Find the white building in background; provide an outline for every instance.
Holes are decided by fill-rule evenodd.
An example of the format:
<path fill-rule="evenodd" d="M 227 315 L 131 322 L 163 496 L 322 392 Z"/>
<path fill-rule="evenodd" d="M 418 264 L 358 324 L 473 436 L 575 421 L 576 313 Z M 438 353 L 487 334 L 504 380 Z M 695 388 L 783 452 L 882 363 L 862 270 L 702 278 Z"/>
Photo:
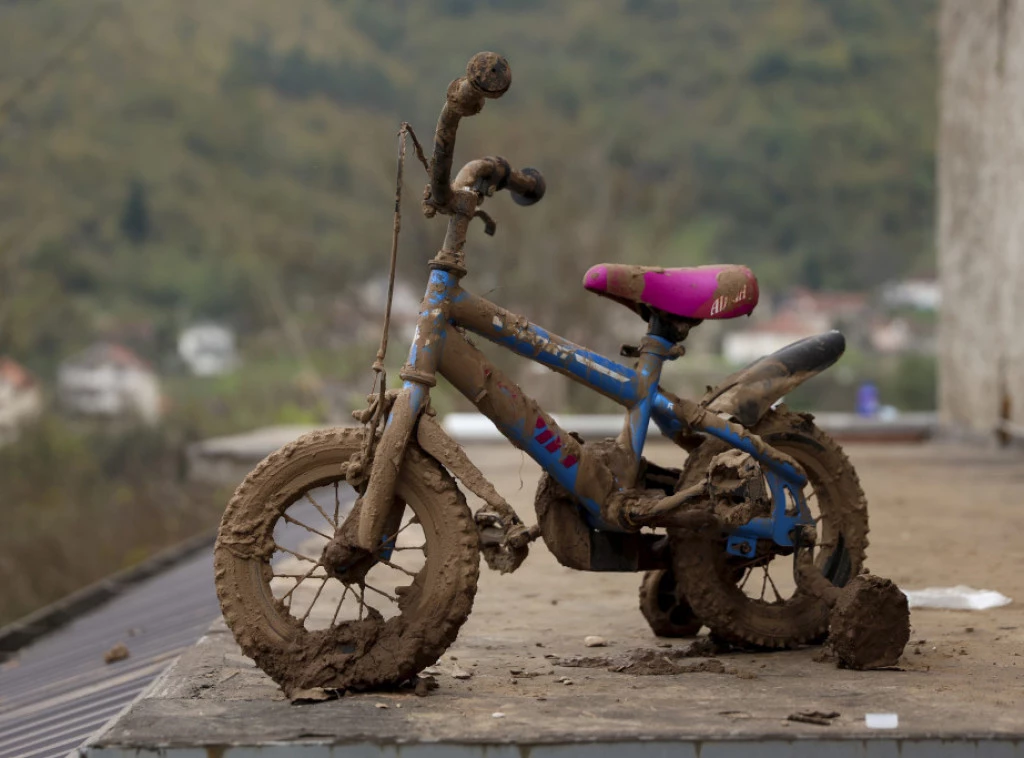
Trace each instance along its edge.
<path fill-rule="evenodd" d="M 178 340 L 178 353 L 195 376 L 213 376 L 225 374 L 233 370 L 238 363 L 235 333 L 230 329 L 222 325 L 207 322 L 196 324 L 187 328 L 180 333 Z"/>
<path fill-rule="evenodd" d="M 826 319 L 802 315 L 791 311 L 787 311 L 742 331 L 730 331 L 723 338 L 722 355 L 730 363 L 736 365 L 745 365 L 797 341 L 829 329 L 832 324 Z"/>
<path fill-rule="evenodd" d="M 937 311 L 941 304 L 941 290 L 938 280 L 914 279 L 888 283 L 881 289 L 881 299 L 883 304 L 891 308 L 905 307 L 923 311 Z"/>
<path fill-rule="evenodd" d="M 38 417 L 42 409 L 42 393 L 38 382 L 25 368 L 10 358 L 0 357 L 0 445 L 16 440 L 21 427 Z"/>
<path fill-rule="evenodd" d="M 123 346 L 107 343 L 98 343 L 63 362 L 58 369 L 58 392 L 62 405 L 71 412 L 84 416 L 113 419 L 137 417 L 148 423 L 154 423 L 160 418 L 163 406 L 159 380 L 147 363 Z"/>

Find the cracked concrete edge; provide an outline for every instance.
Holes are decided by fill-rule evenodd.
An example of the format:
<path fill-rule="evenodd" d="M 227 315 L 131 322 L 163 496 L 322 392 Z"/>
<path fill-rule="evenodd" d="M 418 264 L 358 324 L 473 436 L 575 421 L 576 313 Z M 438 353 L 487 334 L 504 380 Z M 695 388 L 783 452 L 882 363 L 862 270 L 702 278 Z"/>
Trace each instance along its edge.
<path fill-rule="evenodd" d="M 162 551 L 135 565 L 85 587 L 50 604 L 0 629 L 0 662 L 7 660 L 17 651 L 38 639 L 118 596 L 128 588 L 169 568 L 205 549 L 212 549 L 216 536 L 216 529 L 210 529 Z"/>

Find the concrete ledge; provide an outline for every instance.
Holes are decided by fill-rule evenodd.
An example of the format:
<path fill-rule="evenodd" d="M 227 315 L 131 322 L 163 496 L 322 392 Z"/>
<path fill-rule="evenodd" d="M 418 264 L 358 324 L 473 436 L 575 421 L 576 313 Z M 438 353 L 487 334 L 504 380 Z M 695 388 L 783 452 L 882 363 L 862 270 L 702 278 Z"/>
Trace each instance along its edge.
<path fill-rule="evenodd" d="M 1024 588 L 1014 551 L 1021 524 L 1021 456 L 969 447 L 880 445 L 849 448 L 871 502 L 873 525 L 870 568 L 910 588 L 958 582 L 999 590 L 1018 602 L 986 612 L 912 610 L 913 641 L 898 670 L 855 672 L 818 660 L 820 649 L 719 655 L 715 660 L 687 658 L 702 669 L 641 676 L 608 664 L 637 654 L 667 656 L 686 642 L 654 638 L 637 609 L 638 575 L 578 573 L 561 567 L 539 542 L 518 572 L 503 576 L 484 570 L 471 615 L 456 642 L 436 666 L 439 688 L 424 699 L 405 692 L 357 694 L 329 702 L 291 706 L 275 685 L 243 656 L 221 623 L 182 657 L 151 690 L 82 750 L 89 756 L 378 756 L 522 756 L 551 758 L 582 755 L 695 756 L 1024 756 Z M 494 444 L 469 448 L 474 460 L 522 515 L 529 517 L 538 468 L 527 458 Z M 815 710 L 840 713 L 828 726 L 787 721 L 789 714 Z M 866 728 L 866 713 L 897 713 L 900 726 L 892 731 Z M 665 443 L 649 451 L 668 466 L 679 451 Z M 607 647 L 585 648 L 584 637 L 595 633 L 607 639 Z M 589 666 L 568 666 L 578 656 L 608 657 Z M 467 680 L 454 677 L 456 667 L 472 674 Z"/>
<path fill-rule="evenodd" d="M 979 720 L 970 703 L 959 709 L 954 697 L 931 698 L 906 680 L 916 678 L 914 672 L 841 672 L 813 661 L 813 649 L 767 656 L 741 655 L 723 657 L 727 673 L 687 673 L 669 676 L 630 676 L 601 669 L 564 667 L 537 655 L 520 666 L 543 673 L 519 679 L 520 693 L 507 693 L 509 658 L 502 653 L 481 657 L 493 638 L 476 638 L 460 645 L 459 663 L 477 659 L 473 678 L 465 682 L 440 674 L 440 689 L 426 698 L 396 693 L 350 695 L 338 701 L 291 706 L 274 685 L 239 652 L 228 632 L 219 622 L 209 634 L 183 656 L 119 719 L 80 750 L 82 755 L 97 758 L 152 756 L 371 756 L 544 756 L 549 757 L 592 756 L 711 756 L 789 756 L 1024 756 L 1024 724 L 1009 714 Z M 842 711 L 842 716 L 828 727 L 786 721 L 786 714 L 814 706 Z M 901 728 L 889 731 L 867 729 L 862 713 L 877 708 L 898 710 Z M 565 649 L 566 640 L 558 639 L 553 649 Z M 575 687 L 557 681 L 568 674 Z M 767 659 L 767 671 L 756 667 Z"/>

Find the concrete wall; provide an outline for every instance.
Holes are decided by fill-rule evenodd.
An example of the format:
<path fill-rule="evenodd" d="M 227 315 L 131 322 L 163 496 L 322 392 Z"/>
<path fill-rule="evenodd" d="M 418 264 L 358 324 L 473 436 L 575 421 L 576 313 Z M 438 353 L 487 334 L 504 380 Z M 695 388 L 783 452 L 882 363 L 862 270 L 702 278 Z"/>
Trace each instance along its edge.
<path fill-rule="evenodd" d="M 943 424 L 995 437 L 996 429 L 1024 434 L 1024 0 L 944 0 L 940 23 L 940 54 L 941 76 L 938 158 L 938 257 L 943 300 L 940 330 L 940 411 Z"/>

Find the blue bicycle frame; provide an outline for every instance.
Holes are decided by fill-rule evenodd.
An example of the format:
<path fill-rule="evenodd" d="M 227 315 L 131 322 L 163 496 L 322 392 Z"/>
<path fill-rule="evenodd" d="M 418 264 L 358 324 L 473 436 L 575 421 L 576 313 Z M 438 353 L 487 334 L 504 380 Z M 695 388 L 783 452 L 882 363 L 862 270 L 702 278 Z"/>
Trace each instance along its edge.
<path fill-rule="evenodd" d="M 718 417 L 693 402 L 676 398 L 658 385 L 664 361 L 672 358 L 672 343 L 649 332 L 641 343 L 635 366 L 627 366 L 575 344 L 460 288 L 458 275 L 436 266 L 432 271 L 408 357 L 401 374 L 405 384 L 392 409 L 385 432 L 392 445 L 405 445 L 414 421 L 425 406 L 438 372 L 463 393 L 512 443 L 526 452 L 580 503 L 592 528 L 620 532 L 624 526 L 610 521 L 601 510 L 609 492 L 634 488 L 650 420 L 670 439 L 695 432 L 708 433 L 751 455 L 763 465 L 773 498 L 772 518 L 757 518 L 735 531 L 728 542 L 729 553 L 746 554 L 755 540 L 765 538 L 785 546 L 793 545 L 791 534 L 798 525 L 811 522 L 801 492 L 807 478 L 789 457 L 775 450 L 740 425 Z M 590 453 L 472 345 L 463 332 L 471 332 L 564 375 L 621 404 L 627 411 L 623 430 L 618 439 L 621 463 L 614 467 Z M 789 499 L 797 506 L 787 510 Z M 368 497 L 375 485 L 372 477 Z"/>

